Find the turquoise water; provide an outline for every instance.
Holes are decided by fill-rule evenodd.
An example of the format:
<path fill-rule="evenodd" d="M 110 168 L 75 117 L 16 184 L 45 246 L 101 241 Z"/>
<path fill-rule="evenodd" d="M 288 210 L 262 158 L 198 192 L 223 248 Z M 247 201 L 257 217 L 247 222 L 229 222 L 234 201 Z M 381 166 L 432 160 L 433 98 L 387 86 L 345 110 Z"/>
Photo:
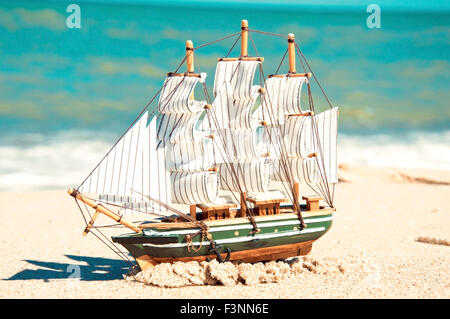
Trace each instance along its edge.
<path fill-rule="evenodd" d="M 341 107 L 340 119 L 341 153 L 343 160 L 363 164 L 383 165 L 388 164 L 415 167 L 449 168 L 450 122 L 449 92 L 450 14 L 449 10 L 381 10 L 381 29 L 370 29 L 365 25 L 368 14 L 364 5 L 355 5 L 350 8 L 273 5 L 246 5 L 232 6 L 216 2 L 213 7 L 206 1 L 194 4 L 184 1 L 182 5 L 152 5 L 150 1 L 140 1 L 136 4 L 79 1 L 81 12 L 81 29 L 69 29 L 66 25 L 66 1 L 0 1 L 0 151 L 0 189 L 46 188 L 61 187 L 67 183 L 78 183 L 120 134 L 125 130 L 162 84 L 166 72 L 175 70 L 183 57 L 185 41 L 190 38 L 198 46 L 240 31 L 240 19 L 248 19 L 250 28 L 281 34 L 295 33 L 297 41 L 333 105 Z M 286 38 L 250 33 L 259 54 L 265 57 L 264 68 L 266 75 L 275 72 L 286 48 Z M 226 55 L 235 38 L 196 50 L 196 70 L 208 73 L 207 86 L 212 87 L 216 59 Z M 316 109 L 325 110 L 327 105 L 317 86 L 312 84 Z M 431 146 L 439 158 L 424 157 Z M 380 162 L 375 156 L 380 153 L 386 157 Z M 249 52 L 254 55 L 253 46 L 249 42 Z M 280 70 L 285 72 L 288 68 L 285 62 Z M 238 46 L 230 56 L 237 56 Z"/>

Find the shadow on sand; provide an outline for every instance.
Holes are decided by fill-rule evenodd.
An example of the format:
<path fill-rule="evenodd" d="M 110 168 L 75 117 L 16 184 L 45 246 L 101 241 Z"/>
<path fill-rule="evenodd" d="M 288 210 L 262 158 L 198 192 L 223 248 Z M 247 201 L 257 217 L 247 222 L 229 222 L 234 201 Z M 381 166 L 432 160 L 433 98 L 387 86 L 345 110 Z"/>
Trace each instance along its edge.
<path fill-rule="evenodd" d="M 3 279 L 6 280 L 32 280 L 40 279 L 46 281 L 53 279 L 63 279 L 76 278 L 83 281 L 101 281 L 123 279 L 122 274 L 125 274 L 129 269 L 129 265 L 121 259 L 97 258 L 84 256 L 64 255 L 67 257 L 78 262 L 73 264 L 67 263 L 61 263 L 30 260 L 23 260 L 31 264 L 40 267 L 39 269 L 25 269 L 8 278 Z M 87 264 L 87 265 L 80 264 L 81 261 Z"/>

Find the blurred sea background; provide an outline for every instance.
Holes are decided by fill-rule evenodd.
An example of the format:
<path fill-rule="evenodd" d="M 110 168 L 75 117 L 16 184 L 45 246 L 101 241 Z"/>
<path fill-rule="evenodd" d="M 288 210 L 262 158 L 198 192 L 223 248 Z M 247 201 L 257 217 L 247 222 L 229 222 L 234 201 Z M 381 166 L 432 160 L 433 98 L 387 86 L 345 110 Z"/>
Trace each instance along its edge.
<path fill-rule="evenodd" d="M 295 33 L 296 40 L 333 105 L 340 107 L 338 161 L 349 164 L 417 168 L 450 169 L 450 4 L 445 1 L 376 1 L 381 10 L 381 28 L 369 28 L 365 22 L 371 13 L 365 10 L 371 2 L 351 0 L 287 1 L 153 1 L 145 0 L 123 1 L 20 1 L 0 1 L 0 191 L 10 191 L 65 188 L 78 185 L 145 106 L 163 83 L 166 73 L 175 70 L 185 55 L 185 41 L 191 39 L 198 46 L 240 31 L 240 19 L 247 19 L 251 29 L 283 34 Z M 275 72 L 287 47 L 286 38 L 250 33 L 259 53 L 264 59 L 265 75 Z M 235 40 L 231 38 L 195 51 L 196 71 L 208 72 L 207 86 L 212 87 L 217 58 L 225 56 Z M 66 7 L 71 3 L 79 4 L 81 11 L 81 28 L 68 28 Z M 316 110 L 325 110 L 328 106 L 315 82 L 311 80 Z M 287 59 L 279 71 L 287 72 Z M 239 55 L 239 46 L 229 56 Z M 249 52 L 254 55 L 253 47 L 249 42 Z M 297 70 L 302 71 L 298 61 Z"/>

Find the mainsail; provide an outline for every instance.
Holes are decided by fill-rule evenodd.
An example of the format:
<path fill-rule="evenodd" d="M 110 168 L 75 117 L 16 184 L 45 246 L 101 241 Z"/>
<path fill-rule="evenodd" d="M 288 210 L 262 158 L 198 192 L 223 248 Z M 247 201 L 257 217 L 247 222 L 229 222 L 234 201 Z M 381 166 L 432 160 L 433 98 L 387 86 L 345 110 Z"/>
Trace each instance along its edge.
<path fill-rule="evenodd" d="M 211 112 L 214 120 L 209 122 L 210 131 L 217 136 L 215 145 L 214 160 L 219 167 L 220 179 L 220 188 L 226 190 L 234 192 L 266 192 L 270 181 L 270 162 L 257 151 L 257 128 L 260 124 L 251 116 L 257 99 L 261 93 L 260 86 L 253 85 L 255 72 L 261 63 L 260 59 L 246 60 L 239 60 L 233 59 L 219 61 L 217 65 L 214 84 L 214 99 Z"/>

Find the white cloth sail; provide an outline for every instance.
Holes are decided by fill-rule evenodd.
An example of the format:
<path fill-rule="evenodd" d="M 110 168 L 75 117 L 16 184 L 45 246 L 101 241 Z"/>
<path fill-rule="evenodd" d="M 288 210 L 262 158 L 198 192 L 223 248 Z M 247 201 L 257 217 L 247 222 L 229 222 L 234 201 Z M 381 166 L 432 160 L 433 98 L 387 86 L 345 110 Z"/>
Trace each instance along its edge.
<path fill-rule="evenodd" d="M 333 108 L 318 114 L 314 116 L 314 125 L 317 129 L 318 135 L 318 150 L 319 148 L 318 156 L 319 164 L 323 169 L 327 181 L 331 183 L 338 183 L 337 145 L 337 137 L 338 119 L 339 109 L 336 107 Z"/>
<path fill-rule="evenodd" d="M 315 183 L 319 183 L 323 180 L 320 179 L 320 173 L 317 162 L 317 158 L 289 158 L 282 160 L 273 160 L 273 166 L 272 179 L 279 181 L 288 182 L 298 182 Z"/>
<path fill-rule="evenodd" d="M 262 98 L 261 102 L 261 106 L 255 114 L 257 118 L 261 121 L 265 121 L 269 125 L 280 125 L 284 123 L 285 119 L 285 101 L 286 81 L 285 77 L 269 77 L 265 83 L 265 91 Z"/>
<path fill-rule="evenodd" d="M 307 77 L 296 77 L 285 75 L 279 75 L 277 76 L 273 76 L 268 78 L 265 83 L 265 93 L 263 94 L 262 105 L 261 109 L 258 114 L 258 118 L 265 121 L 270 125 L 283 125 L 287 115 L 300 114 L 305 113 L 301 105 L 301 92 L 303 85 L 307 80 Z"/>
<path fill-rule="evenodd" d="M 195 86 L 199 81 L 203 81 L 207 75 L 203 73 L 200 77 L 186 75 L 178 76 L 170 76 L 166 79 L 164 88 L 160 96 L 159 104 L 160 118 L 157 136 L 160 142 L 159 147 L 166 147 L 166 157 L 164 161 L 167 172 L 170 172 L 170 183 L 173 202 L 183 204 L 209 203 L 214 201 L 218 194 L 218 173 L 206 171 L 212 166 L 214 159 L 212 149 L 212 144 L 206 133 L 197 129 L 197 123 L 206 104 L 206 101 L 198 101 L 191 99 Z"/>
<path fill-rule="evenodd" d="M 203 125 L 209 127 L 215 135 L 215 161 L 219 167 L 220 181 L 219 185 L 221 189 L 232 191 L 249 191 L 260 192 L 266 190 L 270 181 L 270 165 L 264 158 L 261 162 L 258 158 L 256 129 L 258 125 L 258 120 L 251 116 L 256 101 L 260 93 L 260 87 L 253 84 L 255 70 L 262 63 L 258 61 L 220 61 L 217 65 L 214 86 L 214 93 L 215 99 L 212 105 L 211 115 L 214 120 Z"/>
<path fill-rule="evenodd" d="M 257 140 L 256 129 L 242 129 L 238 130 L 226 129 L 221 129 L 214 132 L 217 134 L 214 146 L 214 161 L 217 163 L 223 163 L 243 160 L 260 156 L 260 152 L 258 152 L 256 148 Z"/>
<path fill-rule="evenodd" d="M 286 135 L 284 136 L 285 146 L 289 157 L 283 162 L 274 162 L 274 173 L 273 177 L 275 180 L 290 181 L 291 178 L 294 182 L 320 183 L 326 181 L 329 183 L 338 183 L 337 170 L 337 136 L 338 114 L 338 108 L 335 107 L 312 117 L 292 117 L 287 119 L 285 128 Z M 286 176 L 286 170 L 279 166 L 282 164 L 287 165 L 291 176 Z M 313 153 L 317 153 L 317 158 L 307 156 Z"/>
<path fill-rule="evenodd" d="M 201 111 L 205 103 L 204 101 L 191 100 L 190 97 L 193 92 L 195 87 L 199 81 L 203 81 L 206 77 L 206 73 L 202 73 L 199 77 L 189 76 L 170 76 L 166 78 L 164 85 L 159 98 L 158 109 L 160 113 L 195 113 Z"/>
<path fill-rule="evenodd" d="M 160 123 L 158 129 L 158 138 L 164 145 L 168 143 L 178 143 L 187 140 L 189 140 L 193 142 L 197 142 L 203 139 L 206 136 L 200 131 L 196 130 L 195 126 L 201 115 L 201 111 L 196 113 L 179 113 L 181 114 L 169 113 L 168 114 L 162 113 L 160 116 Z"/>
<path fill-rule="evenodd" d="M 276 180 L 313 183 L 320 183 L 325 180 L 332 183 L 337 182 L 336 144 L 337 138 L 337 108 L 326 111 L 312 117 L 310 115 L 298 116 L 300 114 L 306 114 L 301 105 L 301 92 L 303 84 L 308 81 L 306 77 L 298 77 L 286 75 L 277 75 L 269 78 L 265 84 L 265 91 L 262 101 L 262 106 L 256 116 L 260 120 L 264 120 L 267 124 L 263 132 L 263 142 L 271 156 L 274 166 L 272 178 Z M 314 159 L 307 156 L 315 152 L 318 157 Z M 322 180 L 320 172 L 326 177 Z M 282 155 L 285 160 L 280 160 Z"/>
<path fill-rule="evenodd" d="M 219 164 L 220 178 L 220 188 L 236 192 L 242 191 L 257 192 L 264 192 L 268 191 L 272 164 L 268 159 L 262 158 L 257 159 L 250 159 L 239 162 L 223 163 Z M 236 180 L 235 176 L 237 176 L 237 182 Z"/>
<path fill-rule="evenodd" d="M 176 171 L 171 173 L 172 195 L 175 202 L 187 204 L 206 203 L 212 203 L 216 199 L 218 191 L 218 174 L 213 172 L 180 172 Z"/>
<path fill-rule="evenodd" d="M 283 125 L 284 132 L 284 136 L 287 154 L 290 157 L 295 157 L 306 158 L 310 154 L 315 152 L 316 148 L 314 144 L 314 136 L 313 134 L 311 116 L 289 116 L 286 120 L 284 127 Z"/>
<path fill-rule="evenodd" d="M 307 77 L 294 77 L 286 76 L 285 92 L 284 107 L 285 114 L 300 114 L 305 112 L 301 106 L 301 92 L 303 84 L 307 81 Z"/>
<path fill-rule="evenodd" d="M 97 194 L 99 202 L 122 204 L 140 202 L 150 202 L 144 205 L 149 209 L 160 209 L 158 205 L 150 201 L 145 195 L 149 195 L 154 198 L 165 203 L 170 203 L 171 197 L 169 189 L 169 183 L 170 177 L 165 169 L 164 162 L 165 156 L 163 148 L 157 149 L 156 144 L 157 140 L 156 135 L 156 117 L 153 118 L 147 126 L 149 112 L 145 112 L 141 117 L 123 136 L 108 153 L 105 157 L 91 173 L 78 190 L 83 193 Z"/>
<path fill-rule="evenodd" d="M 214 160 L 213 141 L 210 139 L 204 139 L 199 142 L 183 142 L 168 144 L 167 157 L 167 168 L 171 171 L 204 171 L 209 169 L 213 166 Z"/>
<path fill-rule="evenodd" d="M 260 64 L 262 62 L 256 61 L 221 61 L 217 63 L 214 86 L 214 96 L 217 97 L 219 91 L 221 91 L 223 84 L 227 82 L 231 85 L 232 91 L 231 97 L 235 100 L 250 99 L 252 95 L 253 80 L 256 69 Z"/>

